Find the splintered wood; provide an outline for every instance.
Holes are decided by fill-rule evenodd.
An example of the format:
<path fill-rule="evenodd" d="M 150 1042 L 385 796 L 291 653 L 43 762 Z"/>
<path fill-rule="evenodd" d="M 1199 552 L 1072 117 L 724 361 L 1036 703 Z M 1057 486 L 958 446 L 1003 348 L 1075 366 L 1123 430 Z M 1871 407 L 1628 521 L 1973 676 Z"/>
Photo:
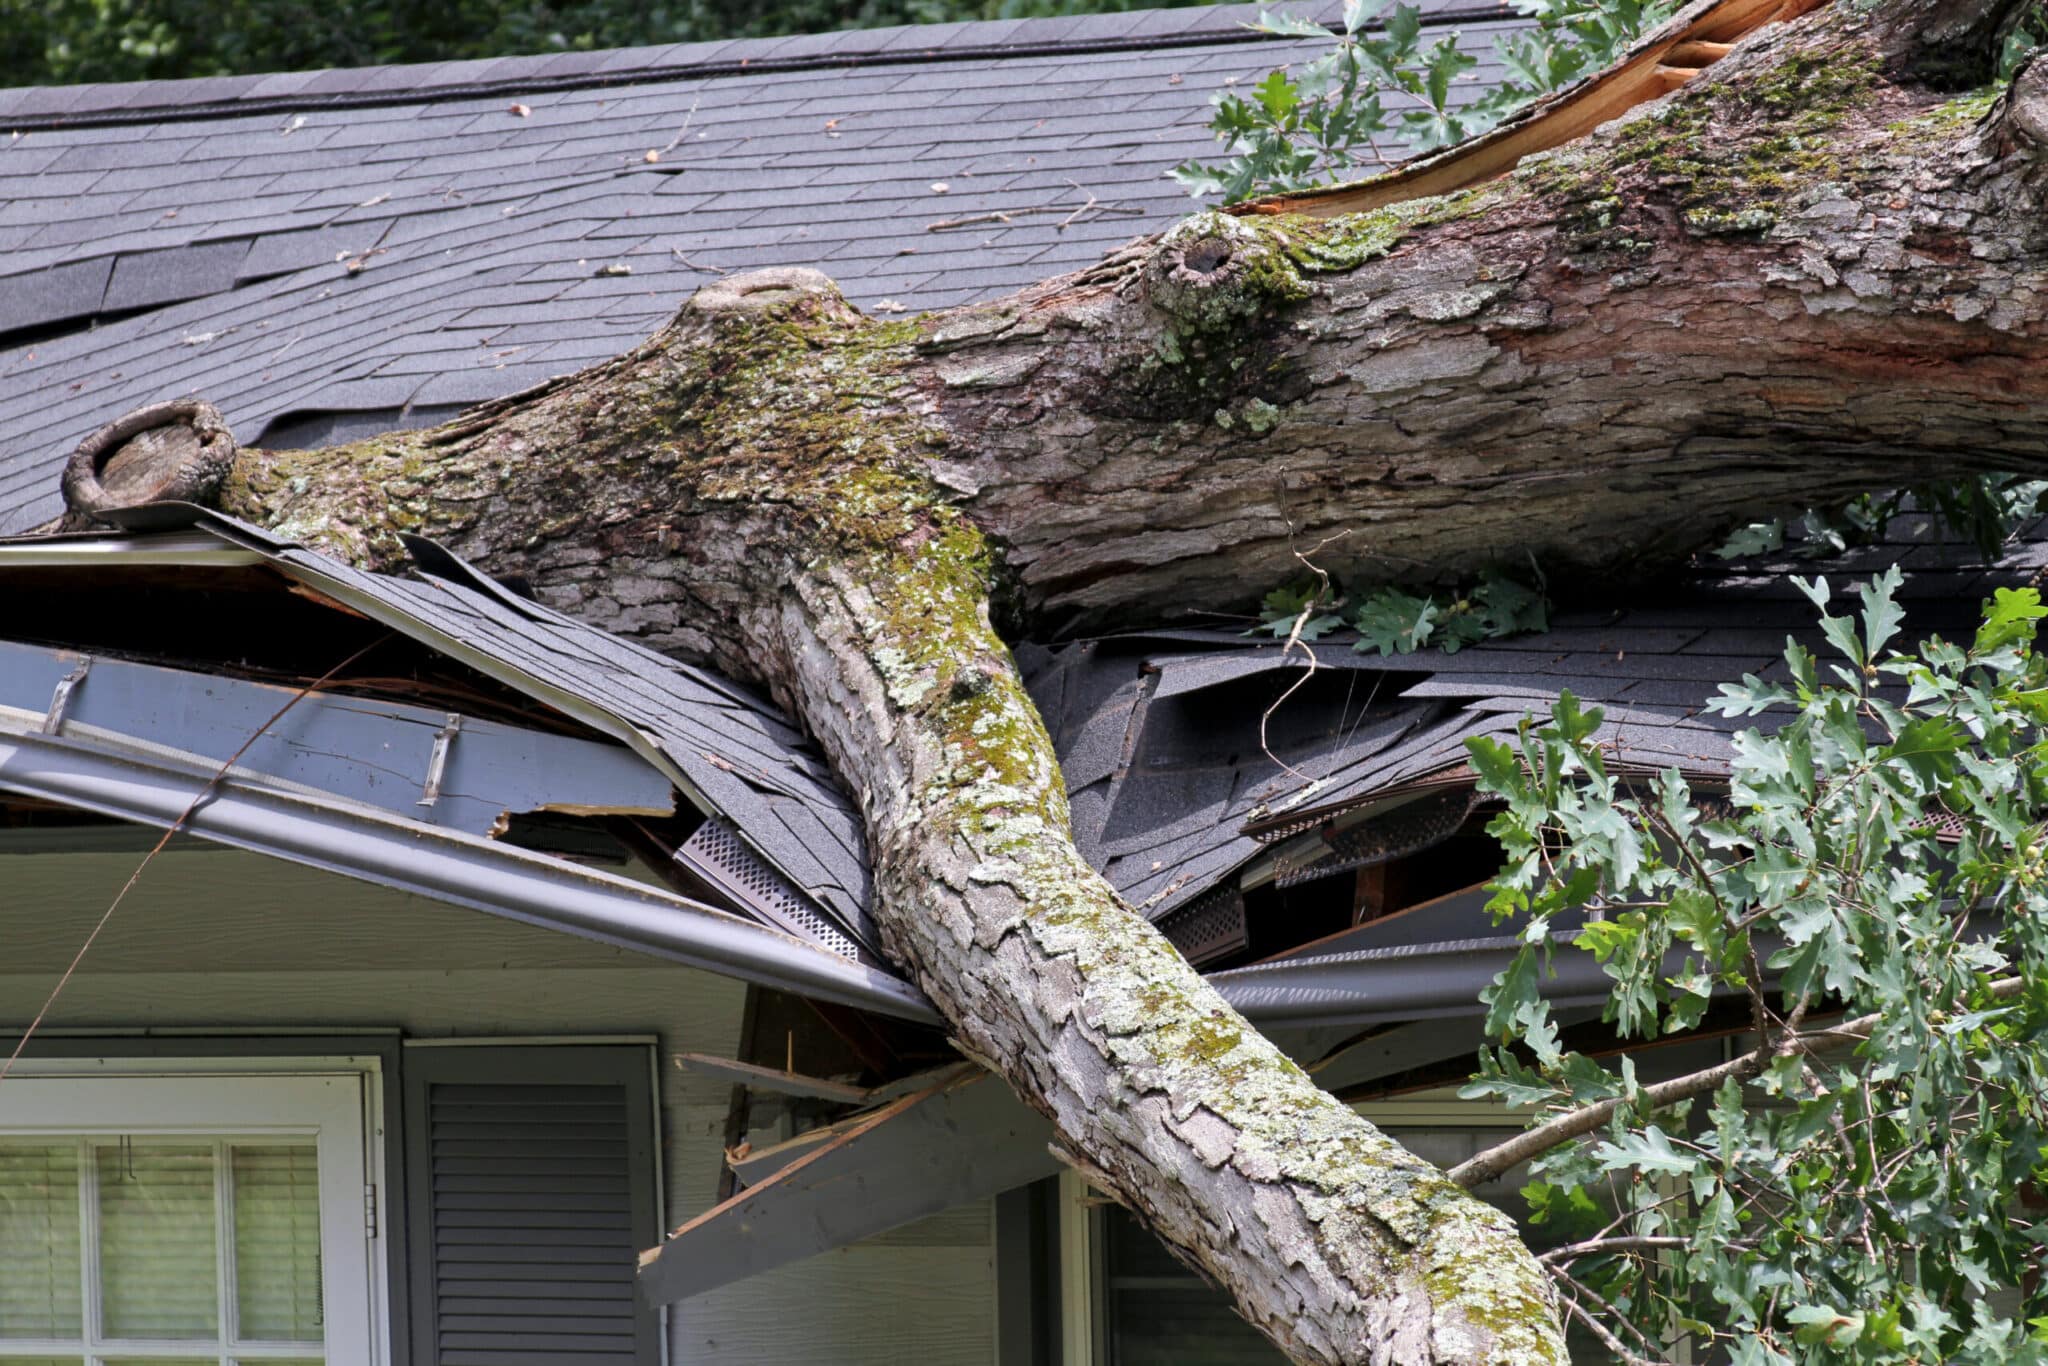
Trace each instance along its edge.
<path fill-rule="evenodd" d="M 1542 99 L 1487 134 L 1365 181 L 1317 192 L 1264 198 L 1231 207 L 1233 212 L 1246 215 L 1301 214 L 1321 218 L 1366 212 L 1406 201 L 1450 193 L 1490 181 L 1512 170 L 1523 158 L 1568 143 L 1641 104 L 1679 88 L 1726 55 L 1740 38 L 1768 23 L 1792 19 L 1816 9 L 1827 0 L 1697 0 L 1641 40 L 1625 58 L 1597 74 Z"/>

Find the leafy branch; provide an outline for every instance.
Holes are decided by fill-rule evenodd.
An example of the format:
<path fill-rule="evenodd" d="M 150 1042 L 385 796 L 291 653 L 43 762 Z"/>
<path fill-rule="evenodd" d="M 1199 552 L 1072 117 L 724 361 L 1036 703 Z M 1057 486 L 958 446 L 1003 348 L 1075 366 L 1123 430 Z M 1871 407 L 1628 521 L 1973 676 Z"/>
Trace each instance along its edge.
<path fill-rule="evenodd" d="M 1259 626 L 1246 634 L 1266 633 L 1285 640 L 1313 642 L 1347 627 L 1357 633 L 1354 649 L 1392 657 L 1432 646 L 1449 654 L 1480 641 L 1547 629 L 1549 604 L 1540 587 L 1533 588 L 1507 575 L 1493 571 L 1468 588 L 1456 591 L 1412 591 L 1394 586 L 1380 586 L 1347 598 L 1328 574 L 1297 580 L 1264 596 Z"/>
<path fill-rule="evenodd" d="M 1273 36 L 1334 42 L 1329 50 L 1305 63 L 1272 71 L 1245 96 L 1227 88 L 1216 95 L 1210 128 L 1225 150 L 1224 161 L 1188 161 L 1170 172 L 1193 196 L 1218 195 L 1231 202 L 1261 194 L 1294 192 L 1329 184 L 1384 163 L 1378 140 L 1390 139 L 1417 153 L 1448 146 L 1483 132 L 1529 101 L 1605 65 L 1673 7 L 1664 0 L 1516 0 L 1516 9 L 1534 21 L 1530 28 L 1497 42 L 1495 51 L 1508 74 L 1474 101 L 1458 99 L 1457 85 L 1478 64 L 1456 31 L 1425 42 L 1421 14 L 1413 5 L 1382 0 L 1346 0 L 1340 33 L 1294 15 L 1268 11 L 1247 27 Z"/>
<path fill-rule="evenodd" d="M 1772 553 L 1788 548 L 1803 558 L 1823 558 L 1881 540 L 1893 519 L 1913 511 L 1930 512 L 1940 523 L 1990 558 L 2024 523 L 2039 514 L 2042 495 L 2048 492 L 2048 482 L 2007 474 L 1986 474 L 1917 487 L 1862 494 L 1835 507 L 1806 509 L 1794 516 L 1747 523 L 1733 531 L 1716 552 L 1722 559 Z"/>
<path fill-rule="evenodd" d="M 1515 923 L 1519 950 L 1485 995 L 1490 1046 L 1465 1094 L 1530 1110 L 1529 1129 L 1452 1171 L 1469 1187 L 1529 1164 L 1531 1208 L 1564 1233 L 1548 1261 L 1566 1294 L 1632 1359 L 1660 1360 L 1674 1335 L 1739 1366 L 1803 1362 L 2048 1362 L 2048 1319 L 2017 1320 L 2018 1289 L 2048 1271 L 2048 1220 L 2030 1192 L 2048 1177 L 2048 663 L 2035 644 L 2048 610 L 2034 588 L 1998 590 L 1966 645 L 1933 638 L 1905 651 L 1895 567 L 1840 608 L 1826 580 L 1796 581 L 1816 607 L 1830 659 L 1790 642 L 1780 674 L 1724 685 L 1710 710 L 1769 721 L 1735 733 L 1725 793 L 1704 800 L 1676 769 L 1651 778 L 1610 769 L 1601 714 L 1564 695 L 1545 719 L 1526 719 L 1512 745 L 1482 738 L 1469 744 L 1478 786 L 1505 806 L 1489 827 L 1506 855 L 1489 905 Z M 1589 952 L 1610 981 L 1604 1017 L 1619 1039 L 1647 1042 L 1696 1034 L 1716 1000 L 1748 1003 L 1751 1032 L 1733 1058 L 1662 1079 L 1639 1080 L 1631 1054 L 1605 1061 L 1565 1047 L 1542 987 L 1550 957 Z"/>

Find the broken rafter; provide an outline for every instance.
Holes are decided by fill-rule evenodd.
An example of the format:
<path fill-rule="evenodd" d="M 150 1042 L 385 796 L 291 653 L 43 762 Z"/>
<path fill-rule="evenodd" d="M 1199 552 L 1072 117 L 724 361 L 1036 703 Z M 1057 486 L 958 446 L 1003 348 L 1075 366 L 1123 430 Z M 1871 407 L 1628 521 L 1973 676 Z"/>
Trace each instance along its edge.
<path fill-rule="evenodd" d="M 673 1061 L 680 1068 L 756 1090 L 804 1098 L 859 1104 L 870 1100 L 870 1088 L 704 1054 L 678 1053 Z"/>

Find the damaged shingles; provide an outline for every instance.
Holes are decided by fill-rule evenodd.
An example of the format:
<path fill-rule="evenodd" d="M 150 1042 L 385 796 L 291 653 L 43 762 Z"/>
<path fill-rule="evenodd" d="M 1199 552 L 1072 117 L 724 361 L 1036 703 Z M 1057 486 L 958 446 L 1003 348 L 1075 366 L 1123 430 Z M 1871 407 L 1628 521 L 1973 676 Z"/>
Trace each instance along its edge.
<path fill-rule="evenodd" d="M 720 814 L 732 822 L 777 868 L 846 923 L 866 928 L 867 867 L 859 823 L 848 801 L 784 721 L 731 684 L 515 597 L 458 561 L 423 581 L 368 575 L 236 525 L 237 539 L 251 540 L 285 564 L 317 576 L 346 579 L 356 588 L 444 635 L 460 639 L 511 669 L 616 717 L 662 752 Z"/>
<path fill-rule="evenodd" d="M 1472 737 L 1511 738 L 1524 712 L 1545 710 L 1564 690 L 1607 711 L 1597 739 L 1631 767 L 1723 772 L 1733 757 L 1728 734 L 1749 722 L 1703 711 L 1716 686 L 1750 673 L 1776 677 L 1787 636 L 1821 649 L 1810 602 L 1774 583 L 1709 570 L 1685 590 L 1651 607 L 1598 618 L 1563 617 L 1554 631 L 1485 644 L 1450 656 L 1428 651 L 1388 659 L 1358 655 L 1343 641 L 1317 646 L 1319 664 L 1411 675 L 1375 705 L 1375 724 L 1421 702 L 1435 708 L 1388 744 L 1363 746 L 1342 732 L 1331 742 L 1315 739 L 1337 719 L 1334 714 L 1301 717 L 1293 732 L 1304 740 L 1278 756 L 1315 774 L 1321 786 L 1301 807 L 1326 812 L 1464 764 Z M 1098 854 L 1115 886 L 1155 918 L 1205 892 L 1252 856 L 1259 846 L 1239 833 L 1250 813 L 1280 815 L 1301 786 L 1262 755 L 1237 756 L 1240 789 L 1219 819 L 1157 798 L 1162 736 L 1146 726 L 1124 777 L 1090 763 L 1073 805 L 1081 846 Z M 1909 606 L 1906 634 L 1915 639 L 1931 630 L 1962 638 L 1975 627 L 1971 608 L 1994 585 L 2048 562 L 2048 541 L 2024 541 L 2003 556 L 1999 573 L 1945 567 L 1973 562 L 1967 548 L 1916 539 L 1915 556 L 1934 569 L 1910 576 L 1898 597 Z M 1166 650 L 1146 656 L 1133 640 L 1119 641 L 1118 669 L 1157 668 L 1165 674 L 1148 706 L 1180 697 L 1199 707 L 1203 691 L 1285 665 L 1271 642 L 1253 644 L 1218 631 L 1173 631 L 1145 638 Z M 1055 723 L 1060 735 L 1086 737 L 1106 717 L 1121 725 L 1134 701 L 1122 698 Z M 1081 646 L 1059 654 L 1063 697 L 1087 693 L 1080 676 L 1103 667 Z"/>
<path fill-rule="evenodd" d="M 1124 647 L 1093 654 L 1078 646 L 1032 659 L 1038 673 L 1058 669 L 1060 698 L 1094 698 L 1094 709 L 1055 717 L 1054 730 L 1068 741 L 1077 836 L 1123 894 L 1156 918 L 1203 894 L 1256 854 L 1261 845 L 1242 833 L 1249 821 L 1280 816 L 1307 785 L 1280 761 L 1317 781 L 1301 808 L 1327 811 L 1464 764 L 1471 737 L 1511 735 L 1522 712 L 1542 708 L 1569 686 L 1591 702 L 1617 703 L 1604 737 L 1642 763 L 1711 764 L 1727 752 L 1725 735 L 1707 725 L 1690 730 L 1681 691 L 1710 691 L 1691 680 L 1764 663 L 1747 652 L 1715 650 L 1705 625 L 1637 627 L 1625 620 L 1604 620 L 1453 656 L 1425 652 L 1393 659 L 1360 655 L 1343 645 L 1317 649 L 1319 665 L 1405 676 L 1359 715 L 1349 694 L 1340 707 L 1304 698 L 1277 733 L 1269 726 L 1268 749 L 1232 745 L 1201 721 L 1207 691 L 1251 676 L 1300 665 L 1273 647 L 1214 632 L 1164 632 L 1158 643 L 1179 648 L 1150 655 Z M 1137 748 L 1114 770 L 1103 761 L 1108 736 L 1132 723 L 1136 707 Z M 1125 680 L 1142 669 L 1161 674 L 1154 696 L 1141 701 Z M 1231 774 L 1226 799 L 1216 794 L 1221 773 Z M 1190 748 L 1189 731 L 1200 733 L 1206 749 Z M 1104 693 L 1103 674 L 1126 690 Z M 1042 699 L 1055 690 L 1034 678 Z"/>
<path fill-rule="evenodd" d="M 741 783 L 799 798 L 817 784 L 817 770 L 792 775 L 790 759 L 797 738 L 766 712 L 764 703 L 745 708 L 727 689 L 709 687 L 696 669 L 648 652 L 628 665 L 608 658 L 592 646 L 595 633 L 562 617 L 551 623 L 514 611 L 500 614 L 471 613 L 471 620 L 500 646 L 499 652 L 562 689 L 601 704 L 656 738 L 665 753 L 709 789 L 737 798 Z M 715 716 L 721 725 L 703 723 Z"/>

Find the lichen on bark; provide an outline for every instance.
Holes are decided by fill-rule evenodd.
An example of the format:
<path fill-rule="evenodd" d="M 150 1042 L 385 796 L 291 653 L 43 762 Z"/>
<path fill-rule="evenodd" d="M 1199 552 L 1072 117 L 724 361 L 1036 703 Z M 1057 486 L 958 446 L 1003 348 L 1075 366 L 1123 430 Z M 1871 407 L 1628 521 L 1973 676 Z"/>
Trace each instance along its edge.
<path fill-rule="evenodd" d="M 835 718 L 821 731 L 840 771 L 853 774 L 868 822 L 886 946 L 934 996 L 968 1054 L 994 1068 L 1055 1122 L 1063 1152 L 1206 1275 L 1230 1290 L 1244 1315 L 1298 1361 L 1562 1363 L 1549 1282 L 1507 1221 L 1333 1099 L 1235 1013 L 1142 916 L 1125 904 L 1074 850 L 1054 748 L 987 616 L 984 574 L 995 562 L 966 527 L 954 526 L 909 552 L 875 548 L 864 561 L 827 557 L 804 571 L 774 629 L 783 649 L 813 652 L 802 670 L 805 714 Z"/>

